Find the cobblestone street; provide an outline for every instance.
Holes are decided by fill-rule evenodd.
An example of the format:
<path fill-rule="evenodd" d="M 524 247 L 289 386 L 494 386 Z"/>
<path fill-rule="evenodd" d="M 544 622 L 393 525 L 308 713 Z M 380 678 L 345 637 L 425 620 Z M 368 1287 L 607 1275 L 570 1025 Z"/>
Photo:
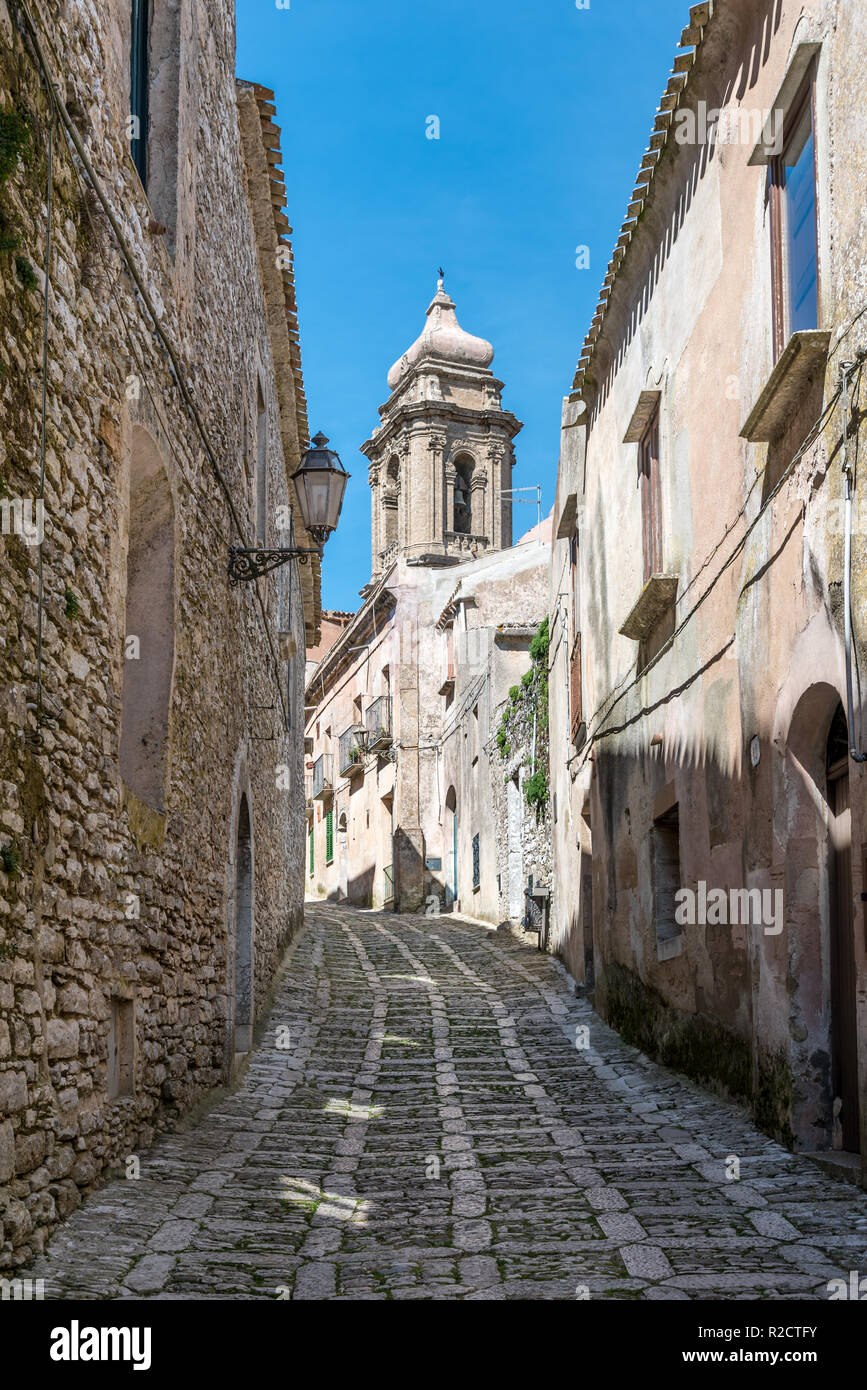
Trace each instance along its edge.
<path fill-rule="evenodd" d="M 827 1281 L 867 1267 L 867 1198 L 760 1135 L 743 1113 L 648 1061 L 604 1027 L 558 965 L 520 938 L 449 918 L 427 919 L 308 904 L 306 926 L 296 942 L 244 1082 L 186 1130 L 164 1137 L 141 1158 L 141 1177 L 111 1181 L 66 1222 L 28 1274 L 46 1279 L 46 1298 L 599 1299 L 828 1298 Z M 740 1160 L 740 1181 L 726 1181 L 726 1158 Z M 589 1047 L 575 1047 L 581 1025 L 589 1027 Z"/>

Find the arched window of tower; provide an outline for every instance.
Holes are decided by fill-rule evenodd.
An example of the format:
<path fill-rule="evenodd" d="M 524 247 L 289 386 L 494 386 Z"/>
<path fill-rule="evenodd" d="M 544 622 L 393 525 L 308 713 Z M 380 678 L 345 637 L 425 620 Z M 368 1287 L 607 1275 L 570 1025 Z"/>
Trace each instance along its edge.
<path fill-rule="evenodd" d="M 469 535 L 473 533 L 472 516 L 472 494 L 471 485 L 475 465 L 471 455 L 461 454 L 454 461 L 456 476 L 454 487 L 454 529 L 456 533 Z"/>
<path fill-rule="evenodd" d="M 400 487 L 400 464 L 397 456 L 393 454 L 387 466 L 385 487 L 383 495 L 384 529 L 384 549 L 398 541 L 398 499 Z"/>

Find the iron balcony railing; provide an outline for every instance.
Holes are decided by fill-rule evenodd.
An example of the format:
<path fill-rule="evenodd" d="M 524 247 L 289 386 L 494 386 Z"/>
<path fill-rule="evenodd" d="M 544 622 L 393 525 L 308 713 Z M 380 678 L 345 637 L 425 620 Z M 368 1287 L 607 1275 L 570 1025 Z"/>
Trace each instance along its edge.
<path fill-rule="evenodd" d="M 384 884 L 383 891 L 383 900 L 385 904 L 394 901 L 394 880 L 393 865 L 389 865 L 384 868 L 383 875 Z"/>
<path fill-rule="evenodd" d="M 351 726 L 339 737 L 339 775 L 350 776 L 363 770 L 363 763 L 364 751 L 363 740 L 364 730 L 359 726 Z"/>
<path fill-rule="evenodd" d="M 312 798 L 322 800 L 332 795 L 333 791 L 332 764 L 332 758 L 330 754 L 323 754 L 314 762 L 312 777 L 312 788 L 311 792 Z"/>
<path fill-rule="evenodd" d="M 371 751 L 388 748 L 392 741 L 392 702 L 390 696 L 381 696 L 370 705 L 367 712 L 366 727 L 367 731 L 368 747 Z"/>

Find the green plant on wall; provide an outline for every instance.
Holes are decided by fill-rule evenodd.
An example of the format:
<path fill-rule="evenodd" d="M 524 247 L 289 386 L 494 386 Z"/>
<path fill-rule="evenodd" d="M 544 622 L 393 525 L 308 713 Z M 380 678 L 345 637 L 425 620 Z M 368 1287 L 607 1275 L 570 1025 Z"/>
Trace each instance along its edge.
<path fill-rule="evenodd" d="M 0 862 L 5 873 L 11 877 L 16 876 L 20 872 L 21 860 L 20 852 L 15 844 L 11 842 L 0 849 Z"/>
<path fill-rule="evenodd" d="M 15 258 L 16 273 L 25 290 L 31 291 L 37 288 L 39 282 L 38 278 L 30 261 L 25 256 L 18 254 Z"/>
<path fill-rule="evenodd" d="M 28 119 L 23 113 L 15 109 L 0 111 L 0 190 L 19 164 L 19 160 L 28 161 L 30 138 L 30 128 Z M 6 209 L 0 206 L 0 253 L 17 252 L 20 246 L 20 233 L 16 231 L 14 219 Z M 28 291 L 37 287 L 38 281 L 30 261 L 24 255 L 15 255 L 15 266 L 18 279 Z"/>
<path fill-rule="evenodd" d="M 65 616 L 71 620 L 77 618 L 80 613 L 80 602 L 76 594 L 71 588 L 67 587 L 64 593 L 64 606 Z"/>
<path fill-rule="evenodd" d="M 25 114 L 18 110 L 13 109 L 0 112 L 0 185 L 6 182 L 21 158 L 26 156 L 30 138 L 29 122 Z"/>
<path fill-rule="evenodd" d="M 538 767 L 524 783 L 524 794 L 529 805 L 535 808 L 539 815 L 548 799 L 548 791 L 547 772 L 542 768 Z"/>
<path fill-rule="evenodd" d="M 540 815 L 548 799 L 548 783 L 547 766 L 549 621 L 546 617 L 540 625 L 530 644 L 529 651 L 531 666 L 522 676 L 520 684 L 514 685 L 509 689 L 509 700 L 496 733 L 496 743 L 503 760 L 510 756 L 514 747 L 526 743 L 529 729 L 535 727 L 535 759 L 529 776 L 524 783 L 524 792 L 527 801 Z"/>

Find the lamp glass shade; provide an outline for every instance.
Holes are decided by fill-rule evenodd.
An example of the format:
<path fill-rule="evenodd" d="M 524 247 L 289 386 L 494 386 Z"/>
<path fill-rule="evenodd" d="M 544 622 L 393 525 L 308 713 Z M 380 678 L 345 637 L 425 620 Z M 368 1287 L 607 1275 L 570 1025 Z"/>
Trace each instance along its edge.
<path fill-rule="evenodd" d="M 305 453 L 300 466 L 293 476 L 295 483 L 302 520 L 309 533 L 321 543 L 338 525 L 345 489 L 350 475 L 344 470 L 337 453 L 327 448 L 328 438 L 320 433 L 315 436 L 310 447 Z"/>

